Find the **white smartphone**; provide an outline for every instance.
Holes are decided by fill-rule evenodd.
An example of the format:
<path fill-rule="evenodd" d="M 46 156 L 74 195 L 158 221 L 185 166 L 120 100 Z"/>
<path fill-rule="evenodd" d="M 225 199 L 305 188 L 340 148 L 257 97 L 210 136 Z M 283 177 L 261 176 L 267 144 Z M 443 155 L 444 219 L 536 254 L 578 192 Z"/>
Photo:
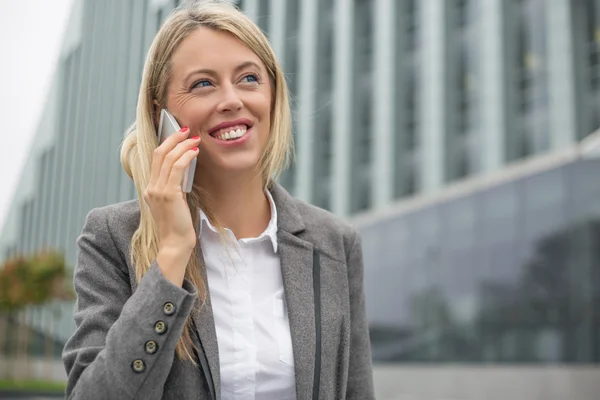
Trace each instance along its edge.
<path fill-rule="evenodd" d="M 165 109 L 161 110 L 158 132 L 158 140 L 159 146 L 163 141 L 163 140 L 178 132 L 181 128 L 176 120 L 170 112 Z M 197 160 L 195 157 L 186 169 L 185 168 L 183 179 L 181 185 L 183 191 L 187 193 L 191 192 L 192 189 Z"/>

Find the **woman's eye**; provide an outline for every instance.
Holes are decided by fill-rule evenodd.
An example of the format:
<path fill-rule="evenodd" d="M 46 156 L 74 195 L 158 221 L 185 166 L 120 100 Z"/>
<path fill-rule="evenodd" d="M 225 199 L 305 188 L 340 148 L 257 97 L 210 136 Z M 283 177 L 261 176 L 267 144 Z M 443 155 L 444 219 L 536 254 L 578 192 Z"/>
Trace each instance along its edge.
<path fill-rule="evenodd" d="M 211 85 L 210 81 L 206 80 L 200 80 L 193 84 L 192 88 L 206 87 L 211 86 Z"/>
<path fill-rule="evenodd" d="M 258 76 L 254 74 L 248 74 L 242 79 L 246 81 L 244 82 L 254 83 L 259 82 Z"/>

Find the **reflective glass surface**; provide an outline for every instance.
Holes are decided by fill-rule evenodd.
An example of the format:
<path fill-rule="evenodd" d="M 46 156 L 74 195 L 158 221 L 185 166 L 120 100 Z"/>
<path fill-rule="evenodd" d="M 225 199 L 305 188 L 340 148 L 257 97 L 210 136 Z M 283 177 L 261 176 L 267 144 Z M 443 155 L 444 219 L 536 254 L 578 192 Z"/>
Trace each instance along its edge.
<path fill-rule="evenodd" d="M 573 363 L 600 363 L 600 195 L 600 160 L 581 160 L 570 164 L 500 184 L 366 226 L 361 229 L 364 247 L 367 305 L 374 361 Z"/>

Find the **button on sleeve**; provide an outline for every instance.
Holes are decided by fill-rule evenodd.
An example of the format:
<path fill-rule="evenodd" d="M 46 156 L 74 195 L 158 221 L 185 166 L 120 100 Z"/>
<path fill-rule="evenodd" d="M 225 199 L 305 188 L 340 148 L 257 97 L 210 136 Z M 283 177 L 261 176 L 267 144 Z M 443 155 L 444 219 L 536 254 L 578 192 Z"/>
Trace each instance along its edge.
<path fill-rule="evenodd" d="M 158 349 L 158 345 L 156 341 L 152 340 L 150 340 L 145 343 L 145 349 L 146 353 L 150 354 L 154 354 Z"/>
<path fill-rule="evenodd" d="M 164 334 L 167 330 L 167 325 L 162 321 L 157 321 L 155 324 L 154 329 L 156 333 L 160 335 Z"/>
<path fill-rule="evenodd" d="M 146 368 L 144 361 L 140 359 L 135 359 L 132 364 L 132 368 L 135 372 L 139 373 L 143 372 Z"/>
<path fill-rule="evenodd" d="M 176 309 L 175 305 L 171 302 L 166 302 L 163 307 L 163 311 L 165 315 L 172 315 L 175 313 Z"/>

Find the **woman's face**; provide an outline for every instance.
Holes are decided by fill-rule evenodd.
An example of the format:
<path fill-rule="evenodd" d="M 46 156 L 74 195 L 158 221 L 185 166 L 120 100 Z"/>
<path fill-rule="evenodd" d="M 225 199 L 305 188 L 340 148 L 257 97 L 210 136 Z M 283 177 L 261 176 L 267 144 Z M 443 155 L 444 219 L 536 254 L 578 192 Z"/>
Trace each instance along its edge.
<path fill-rule="evenodd" d="M 256 54 L 231 34 L 201 27 L 184 39 L 172 57 L 172 72 L 167 92 L 167 107 L 182 126 L 187 125 L 190 129 L 190 136 L 202 136 L 196 174 L 246 171 L 256 166 L 268 140 L 270 129 L 271 87 L 266 68 Z"/>

